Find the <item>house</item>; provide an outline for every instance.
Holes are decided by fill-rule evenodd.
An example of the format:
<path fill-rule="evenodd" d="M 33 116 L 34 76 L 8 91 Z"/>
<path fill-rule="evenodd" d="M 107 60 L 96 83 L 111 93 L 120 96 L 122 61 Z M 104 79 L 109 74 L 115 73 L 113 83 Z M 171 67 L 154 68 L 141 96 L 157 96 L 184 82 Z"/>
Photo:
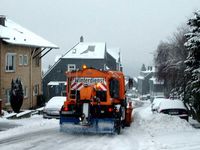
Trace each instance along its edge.
<path fill-rule="evenodd" d="M 158 80 L 157 76 L 156 78 L 157 69 L 155 66 L 153 69 L 153 75 L 149 80 L 150 89 L 150 93 L 151 97 L 160 96 L 164 96 L 164 81 L 162 80 Z"/>
<path fill-rule="evenodd" d="M 159 81 L 153 74 L 152 78 L 149 79 L 150 91 L 150 93 L 151 97 L 158 96 L 164 96 L 164 81 Z"/>
<path fill-rule="evenodd" d="M 41 84 L 42 79 L 41 76 L 41 59 L 49 52 L 53 49 L 57 49 L 59 47 L 54 44 L 44 39 L 30 31 L 12 21 L 4 16 L 0 16 L 0 64 L 1 62 L 0 71 L 0 99 L 2 99 L 2 108 L 9 108 L 10 106 L 9 99 L 10 101 L 10 95 L 11 83 L 12 79 L 16 79 L 19 78 L 22 82 L 24 97 L 22 108 L 23 109 L 31 108 L 37 106 L 37 99 L 39 94 L 40 96 L 42 87 Z"/>
<path fill-rule="evenodd" d="M 143 66 L 140 72 L 140 76 L 138 76 L 138 91 L 140 95 L 144 95 L 148 94 L 152 97 L 156 96 L 161 95 L 163 96 L 164 94 L 164 83 L 163 81 L 159 81 L 156 77 L 156 68 L 151 66 L 150 65 L 147 69 Z"/>
<path fill-rule="evenodd" d="M 140 95 L 144 95 L 149 94 L 150 89 L 149 80 L 153 75 L 152 67 L 148 67 L 147 71 L 146 69 L 141 69 L 140 74 L 138 77 L 138 91 Z"/>
<path fill-rule="evenodd" d="M 77 44 L 63 55 L 44 75 L 43 78 L 43 93 L 47 100 L 54 96 L 63 95 L 67 94 L 66 93 L 66 86 L 66 76 L 64 72 L 78 69 L 82 69 L 83 64 L 85 64 L 88 68 L 90 67 L 98 69 L 107 70 L 115 70 L 120 69 L 122 68 L 118 58 L 117 57 L 117 53 L 114 57 L 108 52 L 112 50 L 107 49 L 106 43 L 90 42 L 83 42 L 83 38 L 81 38 L 80 42 Z"/>
<path fill-rule="evenodd" d="M 133 89 L 131 88 L 136 87 L 135 82 L 134 84 L 134 79 L 133 78 L 129 76 L 125 76 L 125 87 L 127 91 Z"/>

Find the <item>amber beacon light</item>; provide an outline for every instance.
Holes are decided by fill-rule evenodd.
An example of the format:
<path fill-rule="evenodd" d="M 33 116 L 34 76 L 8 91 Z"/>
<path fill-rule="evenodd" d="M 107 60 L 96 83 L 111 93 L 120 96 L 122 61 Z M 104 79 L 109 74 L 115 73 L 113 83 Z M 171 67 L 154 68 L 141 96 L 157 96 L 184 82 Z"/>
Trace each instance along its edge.
<path fill-rule="evenodd" d="M 84 63 L 82 66 L 82 69 L 86 69 L 87 67 Z"/>

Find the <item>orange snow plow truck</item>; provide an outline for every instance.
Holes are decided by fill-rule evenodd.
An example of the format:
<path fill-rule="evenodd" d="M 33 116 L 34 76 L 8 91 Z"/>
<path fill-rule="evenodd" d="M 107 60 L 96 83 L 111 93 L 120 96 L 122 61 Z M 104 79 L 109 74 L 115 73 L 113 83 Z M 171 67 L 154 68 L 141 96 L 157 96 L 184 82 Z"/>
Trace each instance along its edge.
<path fill-rule="evenodd" d="M 91 133 L 115 133 L 120 134 L 121 128 L 124 128 L 126 126 L 130 126 L 132 119 L 132 107 L 130 102 L 127 107 L 127 103 L 125 93 L 125 79 L 123 73 L 118 71 L 103 71 L 95 69 L 88 68 L 84 68 L 84 69 L 77 71 L 66 72 L 67 80 L 67 97 L 65 102 L 60 111 L 60 130 L 66 132 L 82 132 Z"/>

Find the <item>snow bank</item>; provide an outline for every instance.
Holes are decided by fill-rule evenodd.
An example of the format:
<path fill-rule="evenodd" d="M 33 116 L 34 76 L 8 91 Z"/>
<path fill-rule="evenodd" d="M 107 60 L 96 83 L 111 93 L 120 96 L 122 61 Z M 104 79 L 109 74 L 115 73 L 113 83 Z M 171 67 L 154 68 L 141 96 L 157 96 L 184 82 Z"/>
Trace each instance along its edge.
<path fill-rule="evenodd" d="M 138 118 L 139 116 L 138 122 L 137 122 L 140 127 L 141 128 L 146 131 L 153 135 L 156 134 L 162 134 L 169 133 L 177 131 L 177 132 L 182 131 L 190 131 L 195 129 L 190 125 L 190 123 L 185 120 L 181 119 L 180 118 L 176 116 L 172 116 L 164 114 L 160 114 L 156 113 L 154 115 L 151 111 L 151 110 L 150 106 L 143 109 L 138 112 Z"/>

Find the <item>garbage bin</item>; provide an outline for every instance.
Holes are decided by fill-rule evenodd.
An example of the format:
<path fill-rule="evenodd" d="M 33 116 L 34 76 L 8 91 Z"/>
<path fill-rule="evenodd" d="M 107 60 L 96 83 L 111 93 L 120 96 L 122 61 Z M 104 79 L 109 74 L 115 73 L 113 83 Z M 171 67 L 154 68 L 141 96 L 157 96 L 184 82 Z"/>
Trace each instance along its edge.
<path fill-rule="evenodd" d="M 0 117 L 2 114 L 2 100 L 0 98 Z"/>

